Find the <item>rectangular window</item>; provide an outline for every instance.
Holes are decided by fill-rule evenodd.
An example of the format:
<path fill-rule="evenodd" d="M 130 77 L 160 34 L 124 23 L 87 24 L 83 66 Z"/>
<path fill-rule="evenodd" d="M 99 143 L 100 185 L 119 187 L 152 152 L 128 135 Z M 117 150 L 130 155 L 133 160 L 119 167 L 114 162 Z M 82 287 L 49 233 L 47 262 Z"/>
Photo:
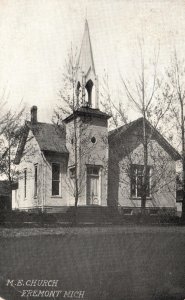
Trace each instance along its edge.
<path fill-rule="evenodd" d="M 27 190 L 27 169 L 24 169 L 24 198 L 26 198 Z"/>
<path fill-rule="evenodd" d="M 69 173 L 71 181 L 71 186 L 74 192 L 74 196 L 75 194 L 75 177 L 76 173 L 75 175 L 76 171 L 76 169 L 77 168 L 73 167 L 69 169 Z"/>
<path fill-rule="evenodd" d="M 37 197 L 38 185 L 38 165 L 35 165 L 34 176 L 34 197 Z"/>
<path fill-rule="evenodd" d="M 59 196 L 60 194 L 60 164 L 58 163 L 52 163 L 52 196 Z"/>
<path fill-rule="evenodd" d="M 99 176 L 99 171 L 100 167 L 98 166 L 88 166 L 87 169 L 87 175 L 98 176 Z"/>
<path fill-rule="evenodd" d="M 142 194 L 142 186 L 143 178 L 144 166 L 142 165 L 132 165 L 131 168 L 131 197 L 136 198 L 141 198 Z M 150 179 L 151 167 L 149 166 L 147 166 L 147 177 L 146 192 L 146 196 L 149 197 L 150 197 L 151 191 Z"/>

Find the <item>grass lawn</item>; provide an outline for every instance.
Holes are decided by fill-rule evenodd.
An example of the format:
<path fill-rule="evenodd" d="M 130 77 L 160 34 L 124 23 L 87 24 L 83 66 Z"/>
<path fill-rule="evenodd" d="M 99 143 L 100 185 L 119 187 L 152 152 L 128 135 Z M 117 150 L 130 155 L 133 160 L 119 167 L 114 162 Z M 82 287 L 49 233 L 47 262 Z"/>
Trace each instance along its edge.
<path fill-rule="evenodd" d="M 127 226 L 114 226 L 116 227 L 88 228 L 84 228 L 24 229 L 0 229 L 0 296 L 6 300 L 23 299 L 75 299 L 64 297 L 63 293 L 58 297 L 54 298 L 44 297 L 21 297 L 21 291 L 24 289 L 54 289 L 46 287 L 30 287 L 6 286 L 7 279 L 13 279 L 15 280 L 22 279 L 25 285 L 26 280 L 33 279 L 48 279 L 59 280 L 56 290 L 71 291 L 85 291 L 83 299 L 94 300 L 117 300 L 142 299 L 147 300 L 154 299 L 158 300 L 163 299 L 185 299 L 185 227 L 161 227 Z"/>

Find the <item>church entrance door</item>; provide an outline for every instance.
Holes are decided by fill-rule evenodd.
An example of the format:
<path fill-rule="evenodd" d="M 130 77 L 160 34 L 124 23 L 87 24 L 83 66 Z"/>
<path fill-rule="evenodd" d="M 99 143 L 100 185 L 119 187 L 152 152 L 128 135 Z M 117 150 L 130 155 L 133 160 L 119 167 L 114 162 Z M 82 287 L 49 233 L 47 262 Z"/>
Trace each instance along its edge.
<path fill-rule="evenodd" d="M 100 188 L 99 171 L 99 167 L 95 166 L 88 166 L 87 169 L 87 204 L 90 205 L 99 205 L 100 203 Z"/>

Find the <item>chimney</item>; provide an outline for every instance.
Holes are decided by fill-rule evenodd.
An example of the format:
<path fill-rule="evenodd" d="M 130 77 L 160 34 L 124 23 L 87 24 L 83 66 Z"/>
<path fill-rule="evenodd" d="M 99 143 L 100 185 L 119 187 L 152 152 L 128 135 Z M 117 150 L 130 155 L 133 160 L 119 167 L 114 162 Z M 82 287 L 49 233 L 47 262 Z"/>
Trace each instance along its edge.
<path fill-rule="evenodd" d="M 32 106 L 31 109 L 31 122 L 32 124 L 36 124 L 37 122 L 37 106 Z"/>

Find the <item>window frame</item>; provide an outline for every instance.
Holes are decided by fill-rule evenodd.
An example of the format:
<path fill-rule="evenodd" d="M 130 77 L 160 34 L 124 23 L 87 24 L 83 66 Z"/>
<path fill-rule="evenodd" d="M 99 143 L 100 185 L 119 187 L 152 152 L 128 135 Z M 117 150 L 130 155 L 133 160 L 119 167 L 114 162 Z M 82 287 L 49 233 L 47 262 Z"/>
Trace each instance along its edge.
<path fill-rule="evenodd" d="M 100 170 L 100 166 L 94 165 L 87 165 L 87 176 L 95 177 L 99 177 Z M 88 172 L 91 168 L 92 170 L 92 172 Z M 95 169 L 97 172 L 94 172 Z"/>
<path fill-rule="evenodd" d="M 24 168 L 24 199 L 28 198 L 27 197 L 27 168 Z"/>
<path fill-rule="evenodd" d="M 89 203 L 90 197 L 89 199 L 90 194 L 88 193 L 89 189 L 88 188 L 88 184 L 90 179 L 93 179 L 93 184 L 95 188 L 96 191 L 95 196 L 97 196 L 98 202 L 99 203 L 95 203 L 99 205 L 101 203 L 102 199 L 102 166 L 100 165 L 91 164 L 87 164 L 86 167 L 86 191 L 87 205 L 91 205 L 93 203 Z"/>
<path fill-rule="evenodd" d="M 143 172 L 144 166 L 145 165 L 136 164 L 132 164 L 131 166 L 131 170 L 130 175 L 131 173 L 130 180 L 130 195 L 131 199 L 141 199 L 141 196 L 138 196 L 138 178 L 141 177 L 142 179 L 142 175 L 140 176 L 138 176 L 138 171 L 141 171 Z M 149 177 L 148 180 L 148 191 L 146 197 L 146 199 L 151 199 L 151 178 L 152 166 L 150 165 L 147 166 L 148 170 Z M 133 190 L 132 185 L 135 184 L 135 194 L 133 194 Z M 133 183 L 133 173 L 134 175 L 134 182 L 136 183 Z M 140 170 L 139 169 L 140 167 Z M 134 174 L 135 173 L 137 174 Z"/>
<path fill-rule="evenodd" d="M 61 197 L 61 163 L 59 162 L 52 162 L 51 165 L 51 197 Z M 54 179 L 53 178 L 53 165 L 58 165 L 59 167 L 59 178 L 58 180 Z M 53 191 L 53 182 L 58 182 L 58 188 L 59 192 L 58 194 L 54 194 Z"/>
<path fill-rule="evenodd" d="M 76 166 L 71 166 L 70 168 L 69 166 L 68 172 L 69 170 L 70 185 L 74 192 L 74 196 L 75 195 L 76 185 L 76 178 L 75 180 L 76 176 Z"/>
<path fill-rule="evenodd" d="M 38 194 L 38 163 L 36 164 L 34 164 L 34 198 L 37 198 Z M 37 173 L 36 171 L 37 169 Z"/>

